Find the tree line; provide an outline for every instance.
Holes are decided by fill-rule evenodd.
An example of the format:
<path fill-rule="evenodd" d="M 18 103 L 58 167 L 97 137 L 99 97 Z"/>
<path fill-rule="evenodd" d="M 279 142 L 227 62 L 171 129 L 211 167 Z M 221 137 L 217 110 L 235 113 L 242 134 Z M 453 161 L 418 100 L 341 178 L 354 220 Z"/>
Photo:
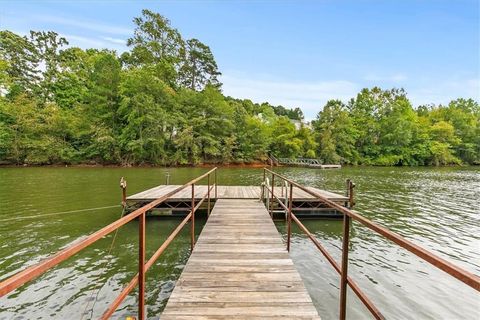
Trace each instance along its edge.
<path fill-rule="evenodd" d="M 396 165 L 439 165 L 462 164 L 480 164 L 480 104 L 472 99 L 455 99 L 447 105 L 423 105 L 414 109 L 408 99 L 405 91 L 401 89 L 383 90 L 379 88 L 363 89 L 363 90 L 346 104 L 338 100 L 329 100 L 313 123 L 315 135 L 318 139 L 318 156 L 328 162 L 342 162 L 352 164 L 365 164 L 391 166 Z"/>
<path fill-rule="evenodd" d="M 480 164 L 480 110 L 478 102 L 459 98 L 447 104 L 413 107 L 402 89 L 383 90 L 379 88 L 365 89 L 347 103 L 336 100 L 328 101 L 312 123 L 296 127 L 294 123 L 305 119 L 300 108 L 293 109 L 224 96 L 221 91 L 220 72 L 211 49 L 198 39 L 184 39 L 165 17 L 145 9 L 140 17 L 134 18 L 135 31 L 127 41 L 129 50 L 120 54 L 112 50 L 84 49 L 68 46 L 68 41 L 53 31 L 31 31 L 29 36 L 22 36 L 7 30 L 0 31 L 0 164 L 52 164 L 89 163 L 135 165 L 174 165 L 208 163 L 246 163 L 266 160 L 269 154 L 279 157 L 297 157 L 320 158 L 326 163 L 389 165 L 419 165 Z"/>

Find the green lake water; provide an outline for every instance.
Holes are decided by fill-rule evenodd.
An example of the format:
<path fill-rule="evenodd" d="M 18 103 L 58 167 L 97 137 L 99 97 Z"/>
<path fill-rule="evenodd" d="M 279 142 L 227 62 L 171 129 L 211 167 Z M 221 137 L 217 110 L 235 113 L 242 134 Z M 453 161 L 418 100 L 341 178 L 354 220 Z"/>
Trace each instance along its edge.
<path fill-rule="evenodd" d="M 108 224 L 121 216 L 121 207 L 61 214 L 52 213 L 115 205 L 120 203 L 119 178 L 124 175 L 128 182 L 128 195 L 165 182 L 165 174 L 170 173 L 170 184 L 181 184 L 207 171 L 199 168 L 0 168 L 0 281 Z M 280 172 L 302 184 L 344 193 L 345 179 L 352 178 L 356 184 L 356 208 L 366 216 L 469 271 L 480 274 L 480 167 L 440 168 L 393 168 L 347 167 L 340 170 L 323 170 L 300 168 L 275 168 Z M 388 319 L 480 319 L 480 296 L 476 291 L 358 224 L 352 223 L 349 273 Z M 112 252 L 108 255 L 113 233 L 40 277 L 0 299 L 0 319 L 97 319 L 137 270 L 138 224 L 134 221 L 119 230 Z M 294 228 L 291 255 L 323 319 L 338 319 L 339 277 L 320 253 L 298 228 Z M 147 273 L 147 301 L 149 318 L 158 318 L 189 255 L 189 231 L 188 226 Z M 342 221 L 310 220 L 304 223 L 339 261 L 342 229 Z M 151 255 L 178 224 L 180 220 L 152 218 L 147 219 L 147 257 Z M 221 168 L 218 173 L 218 183 L 228 185 L 259 185 L 262 178 L 262 169 Z M 371 319 L 370 314 L 349 290 L 347 318 L 352 319 Z M 124 302 L 112 318 L 120 318 L 136 314 L 136 290 Z M 285 238 L 285 222 L 276 222 L 277 228 Z M 197 225 L 197 233 L 201 232 L 202 220 Z"/>

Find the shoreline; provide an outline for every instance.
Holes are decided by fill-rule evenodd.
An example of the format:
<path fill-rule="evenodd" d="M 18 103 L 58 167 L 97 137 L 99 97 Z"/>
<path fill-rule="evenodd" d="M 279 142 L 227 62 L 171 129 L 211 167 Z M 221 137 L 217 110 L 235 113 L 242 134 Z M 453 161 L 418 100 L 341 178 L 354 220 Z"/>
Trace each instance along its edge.
<path fill-rule="evenodd" d="M 149 164 L 131 165 L 109 164 L 89 164 L 85 163 L 73 164 L 34 164 L 30 165 L 24 164 L 20 165 L 10 164 L 0 164 L 0 169 L 5 168 L 65 168 L 69 167 L 74 168 L 211 168 L 215 167 L 232 168 L 255 168 L 272 167 L 271 165 L 258 161 L 260 162 L 244 163 L 232 163 L 228 164 L 224 163 L 206 163 L 194 165 L 195 164 L 177 165 L 155 165 Z M 480 167 L 480 164 L 441 165 L 441 166 L 428 165 L 418 166 L 390 166 L 370 165 L 364 164 L 358 165 L 346 164 L 342 164 L 341 167 L 378 167 L 401 168 L 412 167 L 419 168 L 421 167 L 426 168 L 469 167 Z M 273 167 L 301 167 L 303 166 L 287 165 L 277 165 Z M 303 168 L 309 168 L 308 166 Z"/>
<path fill-rule="evenodd" d="M 242 164 L 238 164 L 212 163 L 201 164 L 193 165 L 195 164 L 177 165 L 156 165 L 148 164 L 132 165 L 110 164 L 44 164 L 34 164 L 30 165 L 24 164 L 19 165 L 11 164 L 0 164 L 0 168 L 36 168 L 43 167 L 60 168 L 64 167 L 81 168 L 211 168 L 216 167 L 239 168 L 262 168 L 271 165 L 261 162 L 253 162 L 255 163 Z"/>

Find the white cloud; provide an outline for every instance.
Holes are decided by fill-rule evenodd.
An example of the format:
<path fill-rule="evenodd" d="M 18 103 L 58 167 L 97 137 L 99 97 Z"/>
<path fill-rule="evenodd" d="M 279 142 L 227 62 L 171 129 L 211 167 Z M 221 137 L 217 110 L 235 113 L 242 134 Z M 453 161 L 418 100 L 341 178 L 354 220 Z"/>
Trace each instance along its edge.
<path fill-rule="evenodd" d="M 275 105 L 282 105 L 289 108 L 300 107 L 303 111 L 307 120 L 313 120 L 329 99 L 339 99 L 345 102 L 356 96 L 362 88 L 373 86 L 367 81 L 355 82 L 348 80 L 298 81 L 289 81 L 281 79 L 277 79 L 270 75 L 261 75 L 257 74 L 251 75 L 232 71 L 223 73 L 222 79 L 224 94 L 237 98 L 249 99 L 255 102 L 268 102 Z M 424 104 L 446 104 L 453 99 L 462 98 L 472 98 L 480 102 L 480 80 L 475 78 L 451 78 L 445 79 L 425 80 L 421 82 L 413 81 L 401 85 L 406 89 L 409 99 L 414 107 Z M 391 88 L 388 82 L 379 80 L 377 85 L 385 89 Z"/>
<path fill-rule="evenodd" d="M 408 95 L 414 106 L 425 104 L 447 104 L 452 100 L 459 98 L 471 98 L 480 101 L 480 81 L 478 78 L 458 79 L 448 79 L 437 79 L 434 81 L 429 81 L 430 85 L 411 87 L 412 88 L 406 87 Z"/>
<path fill-rule="evenodd" d="M 31 33 L 23 31 L 26 27 L 27 21 L 33 30 L 55 30 L 61 36 L 65 37 L 69 42 L 69 46 L 76 46 L 85 49 L 90 48 L 115 50 L 121 52 L 128 50 L 125 39 L 133 34 L 133 29 L 90 21 L 83 20 L 73 17 L 69 19 L 61 16 L 33 14 L 25 14 L 21 16 L 21 19 L 15 18 L 15 14 L 4 16 L 0 12 L 0 27 L 11 30 L 18 34 L 27 36 Z"/>
<path fill-rule="evenodd" d="M 125 42 L 121 43 L 122 44 L 105 39 L 101 38 L 94 38 L 76 35 L 70 34 L 63 34 L 58 34 L 67 39 L 70 47 L 79 47 L 83 49 L 95 48 L 98 49 L 106 49 L 115 50 L 120 53 L 127 50 Z"/>
<path fill-rule="evenodd" d="M 103 40 L 113 43 L 126 46 L 126 40 L 117 38 L 107 37 L 101 37 Z"/>
<path fill-rule="evenodd" d="M 94 31 L 98 33 L 112 34 L 119 35 L 129 36 L 133 34 L 133 30 L 129 28 L 104 24 L 92 21 L 87 21 L 81 20 L 77 17 L 69 19 L 57 16 L 45 15 L 34 15 L 30 18 L 40 21 L 60 25 L 70 26 L 86 30 Z"/>
<path fill-rule="evenodd" d="M 69 41 L 70 46 L 77 46 L 83 48 L 105 48 L 105 42 L 100 40 L 76 35 L 68 34 L 58 34 L 61 36 L 65 38 Z"/>
<path fill-rule="evenodd" d="M 241 98 L 250 99 L 255 102 L 268 102 L 275 105 L 282 105 L 289 108 L 300 107 L 304 112 L 306 119 L 313 119 L 329 99 L 339 99 L 346 101 L 357 94 L 360 88 L 356 83 L 344 80 L 319 81 L 313 82 L 276 80 L 269 77 L 254 75 L 250 77 L 234 72 L 224 72 L 222 78 L 224 94 L 237 98 Z"/>
<path fill-rule="evenodd" d="M 68 47 L 78 47 L 84 49 L 88 49 L 92 48 L 99 49 L 106 49 L 115 50 L 119 53 L 121 53 L 128 50 L 128 47 L 126 45 L 126 41 L 120 39 L 116 39 L 112 38 L 108 39 L 108 37 L 94 38 L 83 36 L 76 35 L 72 34 L 59 33 L 59 36 L 66 38 L 69 43 Z M 10 30 L 19 35 L 29 37 L 30 33 L 20 30 Z"/>

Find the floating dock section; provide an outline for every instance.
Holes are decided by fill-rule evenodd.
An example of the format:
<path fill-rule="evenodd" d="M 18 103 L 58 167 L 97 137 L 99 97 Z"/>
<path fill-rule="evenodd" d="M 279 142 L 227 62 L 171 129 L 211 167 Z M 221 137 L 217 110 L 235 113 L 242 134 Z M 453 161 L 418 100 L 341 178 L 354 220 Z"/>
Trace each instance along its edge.
<path fill-rule="evenodd" d="M 322 218 L 341 218 L 342 215 L 329 207 L 310 194 L 296 187 L 293 187 L 292 208 L 294 213 L 301 217 Z M 222 199 L 237 199 L 260 200 L 262 197 L 262 186 L 222 186 L 218 185 L 216 194 L 212 191 L 210 196 L 212 201 L 216 201 Z M 186 188 L 171 197 L 156 208 L 158 214 L 167 215 L 184 215 L 190 210 L 192 194 L 190 188 Z M 179 187 L 179 185 L 161 185 L 127 197 L 127 202 L 130 207 L 136 208 L 148 203 L 165 195 Z M 334 202 L 345 205 L 349 197 L 312 187 L 307 187 L 307 189 L 317 193 Z M 207 185 L 196 185 L 194 197 L 196 202 L 204 196 L 207 191 Z M 287 191 L 286 187 L 277 186 L 273 189 L 276 196 L 286 201 Z M 275 201 L 273 208 L 277 216 L 285 213 L 283 212 Z M 207 205 L 206 201 L 201 208 L 205 209 Z"/>

